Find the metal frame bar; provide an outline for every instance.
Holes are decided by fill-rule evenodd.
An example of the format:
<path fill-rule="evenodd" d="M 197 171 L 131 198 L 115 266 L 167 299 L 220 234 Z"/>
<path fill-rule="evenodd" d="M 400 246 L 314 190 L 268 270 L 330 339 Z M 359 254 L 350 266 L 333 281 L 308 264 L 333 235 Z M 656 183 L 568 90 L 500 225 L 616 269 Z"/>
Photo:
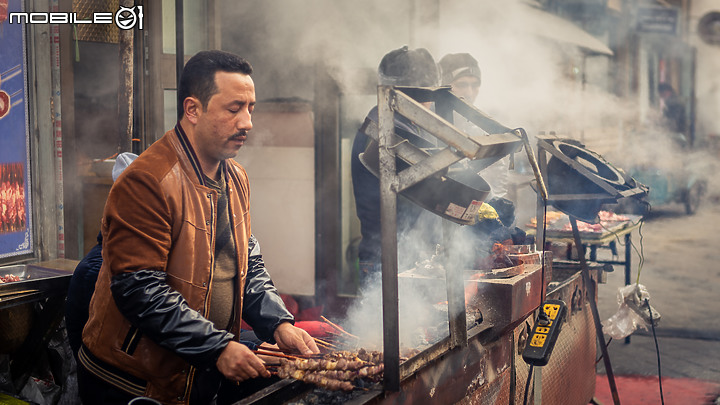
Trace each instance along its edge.
<path fill-rule="evenodd" d="M 464 158 L 476 159 L 491 156 L 505 155 L 522 146 L 522 140 L 520 136 L 494 121 L 452 94 L 447 87 L 434 89 L 384 86 L 378 86 L 378 120 L 377 137 L 379 152 L 380 206 L 382 255 L 382 282 L 384 366 L 384 387 L 386 391 L 400 391 L 399 338 L 397 223 L 397 193 L 414 184 L 445 169 Z M 438 346 L 441 350 L 450 350 L 457 347 L 466 347 L 468 339 L 464 295 L 464 285 L 461 270 L 446 265 L 446 281 L 448 300 L 449 341 Z M 395 113 L 408 118 L 448 146 L 437 154 L 432 155 L 415 147 L 395 133 Z M 488 127 L 493 131 L 498 130 L 503 133 L 486 136 L 478 141 L 459 130 L 452 123 L 452 111 L 465 112 L 471 121 L 483 128 Z M 411 166 L 398 174 L 396 164 L 397 156 L 404 156 Z M 427 101 L 435 101 L 438 109 L 446 119 L 425 108 L 421 103 Z M 448 238 L 452 231 L 447 220 L 443 224 L 444 237 Z M 403 374 L 407 374 L 414 367 L 407 366 L 403 368 Z M 371 127 L 367 132 L 373 136 L 374 131 Z"/>
<path fill-rule="evenodd" d="M 549 153 L 567 165 L 574 170 L 581 174 L 589 180 L 612 196 L 620 195 L 620 192 L 616 189 L 603 180 L 597 179 L 595 174 L 589 171 L 586 167 L 574 160 L 569 158 L 547 141 L 549 139 L 556 139 L 551 137 L 538 137 L 538 146 L 539 152 L 544 152 Z M 564 195 L 552 196 L 551 200 L 556 200 L 560 198 L 574 200 L 583 198 L 588 199 L 597 198 L 603 194 L 592 194 L 586 195 L 572 194 L 570 195 Z"/>
<path fill-rule="evenodd" d="M 474 158 L 480 149 L 480 145 L 472 140 L 466 135 L 449 122 L 425 108 L 418 102 L 400 91 L 394 92 L 394 109 L 400 114 L 410 119 L 418 125 L 431 133 L 446 144 L 461 153 L 468 158 Z"/>
<path fill-rule="evenodd" d="M 379 142 L 379 157 L 381 240 L 382 252 L 381 256 L 382 272 L 383 350 L 384 354 L 384 381 L 386 390 L 395 392 L 399 391 L 400 384 L 399 369 L 399 316 L 398 293 L 397 216 L 397 195 L 393 190 L 393 185 L 397 183 L 396 172 L 396 159 L 394 151 L 390 146 L 394 129 L 394 113 L 391 107 L 392 97 L 392 87 L 382 86 L 378 90 Z"/>
<path fill-rule="evenodd" d="M 550 195 L 546 192 L 545 196 L 547 200 L 555 202 L 560 201 L 593 200 L 604 202 L 611 203 L 623 198 L 631 197 L 642 194 L 646 192 L 642 187 L 634 187 L 627 190 L 619 190 L 609 184 L 605 181 L 600 179 L 583 165 L 574 160 L 569 158 L 551 144 L 549 140 L 558 139 L 551 136 L 537 136 L 538 148 L 538 155 L 537 160 L 542 180 L 546 182 L 545 176 L 547 172 L 547 166 L 548 162 L 547 153 L 558 159 L 580 174 L 607 193 L 607 194 L 598 193 L 592 194 L 556 194 Z M 538 239 L 543 235 L 537 233 Z M 537 219 L 541 217 L 538 211 Z M 538 202 L 542 202 L 539 197 Z"/>
<path fill-rule="evenodd" d="M 619 405 L 620 402 L 611 362 L 609 354 L 602 329 L 602 326 L 596 301 L 596 286 L 589 273 L 589 268 L 585 256 L 584 247 L 580 236 L 576 218 L 569 215 L 575 245 L 581 266 L 581 271 L 583 282 L 590 298 L 589 302 L 596 333 L 597 341 L 599 343 L 606 372 L 614 404 Z"/>

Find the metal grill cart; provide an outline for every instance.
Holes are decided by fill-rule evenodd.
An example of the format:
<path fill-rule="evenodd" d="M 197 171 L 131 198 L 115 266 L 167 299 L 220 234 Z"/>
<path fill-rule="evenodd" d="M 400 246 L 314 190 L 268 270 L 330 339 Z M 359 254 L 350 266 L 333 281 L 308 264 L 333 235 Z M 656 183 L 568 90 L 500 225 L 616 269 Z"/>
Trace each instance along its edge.
<path fill-rule="evenodd" d="M 430 89 L 380 87 L 378 93 L 379 125 L 378 135 L 380 191 L 381 195 L 382 252 L 383 328 L 383 341 L 385 368 L 385 390 L 395 392 L 400 391 L 400 381 L 407 378 L 424 363 L 429 362 L 455 348 L 464 348 L 468 346 L 467 320 L 464 298 L 464 286 L 461 269 L 447 267 L 445 276 L 448 305 L 449 338 L 444 342 L 442 349 L 410 359 L 400 367 L 399 362 L 397 225 L 397 194 L 447 169 L 452 165 L 464 159 L 500 158 L 519 149 L 523 140 L 521 136 L 491 119 L 467 103 L 453 95 L 448 88 Z M 430 133 L 447 146 L 433 154 L 418 158 L 416 153 L 406 153 L 395 145 L 416 151 L 409 143 L 396 139 L 394 132 L 394 117 L 396 113 L 409 119 Z M 458 194 L 452 193 L 444 194 L 449 200 L 430 208 L 447 220 L 460 223 L 472 220 L 487 194 L 477 196 L 480 200 L 462 201 L 451 201 Z M 492 135 L 470 137 L 452 125 L 454 111 Z M 396 156 L 406 161 L 412 165 L 398 173 L 396 167 Z M 434 102 L 437 115 L 422 106 L 425 102 Z M 449 239 L 450 226 L 444 226 L 444 239 Z"/>
<path fill-rule="evenodd" d="M 601 281 L 603 267 L 589 264 L 583 278 L 577 264 L 554 274 L 551 253 L 527 250 L 528 259 L 520 271 L 500 280 L 478 277 L 475 271 L 446 265 L 441 276 L 424 276 L 398 272 L 396 205 L 399 193 L 443 218 L 443 238 L 446 242 L 455 228 L 453 224 L 470 224 L 489 191 L 483 179 L 475 180 L 456 168 L 458 162 L 466 159 L 489 164 L 524 147 L 542 191 L 544 182 L 525 133 L 522 129 L 512 130 L 498 123 L 451 93 L 447 87 L 421 88 L 379 86 L 378 91 L 379 120 L 377 124 L 366 122 L 366 131 L 377 143 L 360 156 L 363 163 L 381 179 L 382 276 L 384 379 L 381 387 L 374 386 L 353 393 L 331 392 L 334 401 L 353 404 L 378 403 L 472 403 L 495 404 L 522 403 L 529 367 L 520 356 L 535 322 L 532 314 L 546 297 L 567 301 L 568 315 L 557 342 L 559 354 L 545 366 L 541 390 L 528 392 L 530 398 L 557 398 L 557 404 L 574 397 L 573 403 L 588 403 L 594 394 L 596 346 L 590 306 L 596 300 L 595 289 L 587 286 Z M 417 348 L 418 353 L 400 362 L 398 291 L 399 286 L 427 290 L 439 287 L 438 300 L 447 299 L 447 325 L 444 337 L 433 343 Z M 283 379 L 243 400 L 237 404 L 318 403 L 317 390 L 299 381 Z M 422 149 L 416 147 L 394 131 L 395 113 L 405 117 L 437 139 L 437 147 Z M 484 317 L 478 319 L 465 307 L 468 287 L 482 297 Z M 458 115 L 488 133 L 472 137 L 457 128 L 453 120 Z M 445 250 L 440 259 L 448 263 L 452 252 Z M 434 102 L 435 113 L 422 106 L 427 102 Z M 443 190 L 432 197 L 428 190 Z"/>

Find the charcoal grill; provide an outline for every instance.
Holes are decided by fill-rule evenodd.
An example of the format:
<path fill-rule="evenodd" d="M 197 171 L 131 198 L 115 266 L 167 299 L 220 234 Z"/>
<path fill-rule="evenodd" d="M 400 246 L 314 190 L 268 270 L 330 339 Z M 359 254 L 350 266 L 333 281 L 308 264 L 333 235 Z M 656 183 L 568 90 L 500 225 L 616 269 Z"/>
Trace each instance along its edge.
<path fill-rule="evenodd" d="M 296 380 L 283 379 L 240 401 L 234 405 L 281 404 L 401 404 L 412 403 L 435 404 L 494 404 L 522 403 L 529 366 L 522 360 L 521 353 L 534 321 L 531 311 L 539 297 L 523 303 L 521 298 L 527 277 L 537 277 L 540 273 L 537 268 L 530 267 L 524 275 L 505 280 L 510 287 L 502 295 L 486 305 L 502 307 L 503 315 L 494 318 L 495 324 L 487 320 L 468 331 L 467 346 L 451 348 L 450 337 L 427 347 L 417 355 L 400 365 L 403 375 L 398 392 L 389 392 L 376 385 L 348 393 L 323 390 Z M 542 403 L 588 403 L 595 392 L 595 361 L 597 353 L 589 301 L 595 299 L 584 286 L 578 262 L 564 264 L 559 272 L 546 267 L 548 278 L 547 298 L 560 299 L 568 303 L 569 313 L 550 362 L 544 367 L 534 372 L 542 375 Z M 593 265 L 590 272 L 593 283 L 602 281 L 603 266 Z M 409 280 L 401 275 L 400 282 L 423 283 L 417 280 Z M 547 266 L 552 266 L 552 259 L 548 253 L 545 258 Z M 534 402 L 535 393 L 531 391 L 528 398 L 530 403 Z M 518 295 L 514 300 L 507 297 L 514 293 Z M 419 283 L 420 290 L 426 288 Z"/>

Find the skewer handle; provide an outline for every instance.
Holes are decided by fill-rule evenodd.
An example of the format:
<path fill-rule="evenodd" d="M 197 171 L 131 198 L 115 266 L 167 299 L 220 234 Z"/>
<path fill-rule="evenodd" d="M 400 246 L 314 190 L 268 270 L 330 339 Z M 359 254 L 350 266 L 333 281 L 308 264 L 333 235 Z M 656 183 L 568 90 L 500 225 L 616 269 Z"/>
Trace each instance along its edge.
<path fill-rule="evenodd" d="M 287 355 L 284 354 L 270 351 L 258 350 L 253 350 L 251 351 L 257 355 L 264 355 L 273 357 L 277 357 L 289 359 L 294 360 L 298 359 L 300 357 Z"/>

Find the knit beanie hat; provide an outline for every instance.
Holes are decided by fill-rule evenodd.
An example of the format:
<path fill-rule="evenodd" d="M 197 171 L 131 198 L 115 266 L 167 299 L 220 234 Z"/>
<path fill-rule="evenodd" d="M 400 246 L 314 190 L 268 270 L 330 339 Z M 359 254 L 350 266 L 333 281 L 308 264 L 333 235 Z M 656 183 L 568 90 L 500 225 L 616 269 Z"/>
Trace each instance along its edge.
<path fill-rule="evenodd" d="M 433 58 L 427 49 L 421 48 L 409 50 L 407 46 L 389 52 L 382 59 L 378 68 L 379 85 L 431 87 L 438 85 L 439 74 L 437 66 Z"/>
<path fill-rule="evenodd" d="M 477 60 L 467 53 L 458 53 L 454 54 L 446 54 L 439 62 L 441 73 L 441 84 L 448 85 L 458 78 L 466 76 L 471 76 L 475 77 L 479 80 L 481 80 L 481 72 L 479 68 Z"/>
<path fill-rule="evenodd" d="M 120 175 L 138 156 L 136 154 L 128 152 L 123 152 L 116 157 L 116 160 L 112 170 L 112 176 L 114 182 Z"/>

